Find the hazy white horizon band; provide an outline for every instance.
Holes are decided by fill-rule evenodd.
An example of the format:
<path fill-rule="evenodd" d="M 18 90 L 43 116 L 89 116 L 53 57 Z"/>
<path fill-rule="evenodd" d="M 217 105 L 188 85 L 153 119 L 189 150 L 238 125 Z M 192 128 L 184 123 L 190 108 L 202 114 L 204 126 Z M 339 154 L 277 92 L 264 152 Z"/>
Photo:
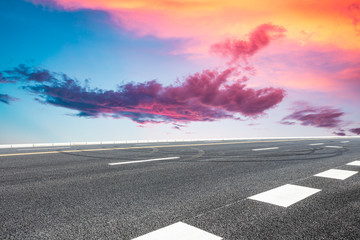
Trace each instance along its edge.
<path fill-rule="evenodd" d="M 333 139 L 356 138 L 360 138 L 360 136 L 314 136 L 312 137 L 306 136 L 302 137 L 265 137 L 243 138 L 225 138 L 203 139 L 185 139 L 151 140 L 138 140 L 124 141 L 126 140 L 120 141 L 110 141 L 88 142 L 73 142 L 51 143 L 38 143 L 16 144 L 0 144 L 0 148 L 18 148 L 25 147 L 23 148 L 42 147 L 49 147 L 68 146 L 91 145 L 117 144 L 123 144 L 146 143 L 152 143 L 175 142 L 182 142 L 205 141 L 223 141 L 246 140 L 266 140 L 289 139 L 302 139 L 306 140 L 325 139 Z"/>

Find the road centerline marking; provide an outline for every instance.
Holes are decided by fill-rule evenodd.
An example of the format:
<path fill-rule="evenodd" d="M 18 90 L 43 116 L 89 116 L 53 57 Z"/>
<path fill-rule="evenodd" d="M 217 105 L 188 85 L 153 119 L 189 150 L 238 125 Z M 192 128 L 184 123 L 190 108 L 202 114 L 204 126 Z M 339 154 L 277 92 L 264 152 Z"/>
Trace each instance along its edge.
<path fill-rule="evenodd" d="M 290 184 L 286 184 L 286 185 L 281 186 L 252 196 L 247 198 L 249 199 L 263 202 L 275 205 L 284 207 L 288 207 L 322 190 L 318 189 L 306 187 L 295 185 Z"/>
<path fill-rule="evenodd" d="M 279 147 L 270 147 L 268 148 L 264 148 L 252 149 L 252 151 L 259 151 L 274 150 L 279 149 Z"/>
<path fill-rule="evenodd" d="M 329 178 L 341 180 L 344 180 L 358 173 L 357 171 L 342 170 L 336 169 L 331 169 L 317 174 L 313 176 L 320 177 Z"/>
<path fill-rule="evenodd" d="M 128 161 L 124 162 L 108 163 L 108 165 L 112 166 L 116 165 L 120 165 L 131 164 L 137 163 L 150 162 L 157 161 L 172 160 L 181 158 L 179 157 L 168 157 L 166 158 L 159 158 L 143 160 Z"/>
<path fill-rule="evenodd" d="M 178 222 L 173 224 L 141 236 L 133 239 L 131 240 L 185 240 L 183 239 L 190 240 L 222 240 L 222 238 L 210 233 L 195 227 L 182 222 Z"/>
<path fill-rule="evenodd" d="M 308 145 L 313 146 L 324 145 L 324 143 L 313 143 Z"/>

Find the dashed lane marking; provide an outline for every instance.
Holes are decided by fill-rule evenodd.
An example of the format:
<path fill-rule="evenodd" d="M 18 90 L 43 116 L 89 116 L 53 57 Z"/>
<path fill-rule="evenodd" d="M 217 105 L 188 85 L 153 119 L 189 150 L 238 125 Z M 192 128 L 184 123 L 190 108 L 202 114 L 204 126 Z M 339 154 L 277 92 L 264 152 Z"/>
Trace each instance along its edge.
<path fill-rule="evenodd" d="M 357 166 L 360 166 L 360 161 L 354 161 L 352 162 L 351 162 L 345 165 Z"/>
<path fill-rule="evenodd" d="M 335 169 L 332 169 L 325 171 L 315 175 L 313 176 L 320 177 L 329 178 L 341 180 L 344 180 L 358 173 L 357 171 L 341 170 Z"/>
<path fill-rule="evenodd" d="M 269 147 L 271 148 L 266 148 L 252 149 L 252 151 L 259 151 L 274 150 L 279 149 L 279 147 Z"/>
<path fill-rule="evenodd" d="M 349 143 L 351 141 L 341 141 L 341 143 Z"/>
<path fill-rule="evenodd" d="M 286 185 L 281 186 L 262 193 L 250 197 L 247 199 L 250 199 L 263 202 L 268 203 L 275 205 L 284 207 L 288 207 L 322 190 L 318 189 L 306 187 L 295 185 L 290 184 L 286 184 Z"/>
<path fill-rule="evenodd" d="M 327 148 L 336 148 L 340 149 L 344 147 L 340 146 L 324 146 Z"/>
<path fill-rule="evenodd" d="M 181 157 L 168 157 L 166 158 L 158 158 L 154 159 L 140 160 L 131 161 L 121 162 L 113 163 L 109 163 L 107 164 L 111 166 L 118 165 L 130 164 L 139 163 L 147 162 L 158 161 L 171 160 L 175 159 L 179 159 Z"/>
<path fill-rule="evenodd" d="M 139 237 L 132 239 L 135 240 L 221 240 L 222 238 L 190 225 L 186 224 L 182 222 L 178 222 L 168 226 L 149 233 Z"/>
<path fill-rule="evenodd" d="M 311 144 L 308 145 L 313 146 L 324 145 L 324 143 L 315 143 Z"/>

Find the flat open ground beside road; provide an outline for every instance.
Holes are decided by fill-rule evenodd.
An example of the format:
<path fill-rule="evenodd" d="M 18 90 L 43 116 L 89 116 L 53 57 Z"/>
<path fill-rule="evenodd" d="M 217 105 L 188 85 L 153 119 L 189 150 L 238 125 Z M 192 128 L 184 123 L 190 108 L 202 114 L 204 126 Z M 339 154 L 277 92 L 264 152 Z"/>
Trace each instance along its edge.
<path fill-rule="evenodd" d="M 159 239 L 176 240 L 180 236 L 186 236 L 193 240 L 209 239 L 360 239 L 360 139 L 334 139 L 311 139 L 195 142 L 121 144 L 0 149 L 0 239 L 135 239 L 144 240 Z"/>

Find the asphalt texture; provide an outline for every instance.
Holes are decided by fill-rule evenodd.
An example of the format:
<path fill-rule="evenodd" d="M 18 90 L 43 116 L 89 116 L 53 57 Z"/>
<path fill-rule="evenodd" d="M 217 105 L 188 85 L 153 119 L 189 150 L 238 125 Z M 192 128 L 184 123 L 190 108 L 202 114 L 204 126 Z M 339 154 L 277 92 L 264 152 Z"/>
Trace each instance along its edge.
<path fill-rule="evenodd" d="M 33 148 L 0 149 L 0 239 L 132 239 L 180 221 L 228 240 L 249 239 L 360 239 L 360 173 L 343 180 L 315 177 L 314 175 L 330 169 L 338 169 L 360 171 L 360 167 L 345 165 L 360 158 L 360 139 L 345 139 L 282 140 L 229 141 L 160 143 Z M 321 191 L 286 208 L 271 204 L 248 199 L 251 196 L 283 185 L 291 184 L 320 189 Z M 175 159 L 109 166 L 113 163 L 165 158 L 180 157 Z M 256 151 L 252 149 L 271 148 L 278 147 L 278 149 Z M 322 145 L 308 145 L 314 143 L 325 143 Z M 332 148 L 326 146 L 337 146 Z"/>

